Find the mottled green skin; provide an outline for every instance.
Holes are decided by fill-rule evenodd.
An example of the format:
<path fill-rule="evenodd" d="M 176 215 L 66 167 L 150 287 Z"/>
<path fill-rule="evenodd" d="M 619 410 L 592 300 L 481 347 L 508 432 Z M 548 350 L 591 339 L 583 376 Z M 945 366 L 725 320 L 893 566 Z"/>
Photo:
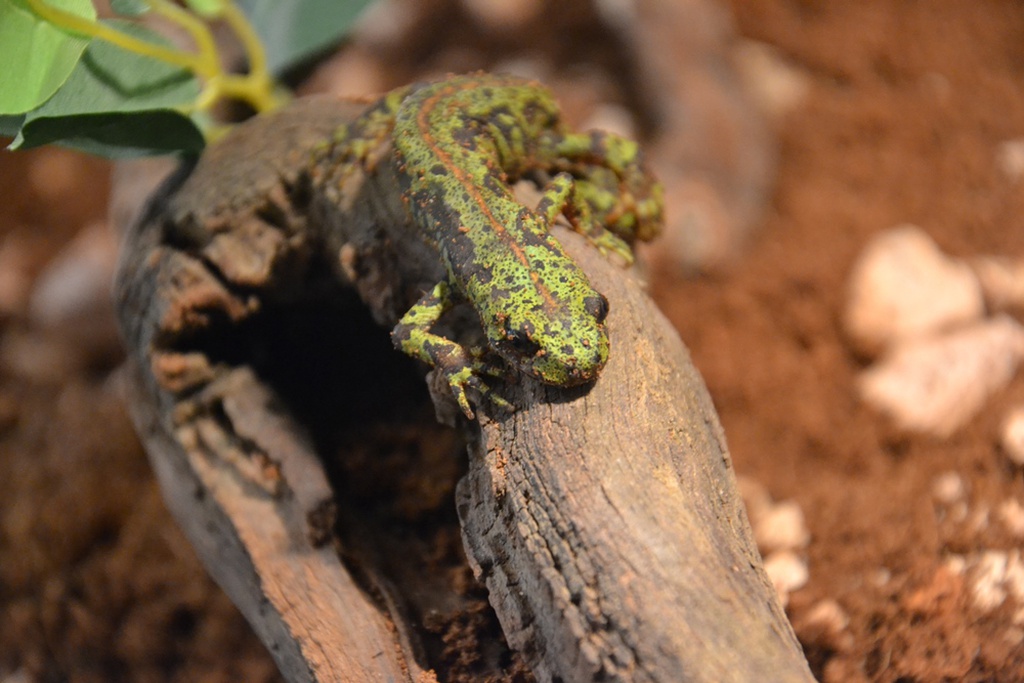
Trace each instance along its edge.
<path fill-rule="evenodd" d="M 661 227 L 661 187 L 641 165 L 638 145 L 615 135 L 600 133 L 572 134 L 559 123 L 559 109 L 548 91 L 535 83 L 509 77 L 474 74 L 392 92 L 349 129 L 344 142 L 358 155 L 357 145 L 390 127 L 405 206 L 427 241 L 435 247 L 448 275 L 404 315 L 392 334 L 396 347 L 437 367 L 446 376 L 463 411 L 472 418 L 465 388 L 488 391 L 479 374 L 498 374 L 498 369 L 484 362 L 482 350 L 469 349 L 429 331 L 443 313 L 460 300 L 467 300 L 478 314 L 490 348 L 517 369 L 552 385 L 571 386 L 595 379 L 607 361 L 610 345 L 604 325 L 608 304 L 548 230 L 560 214 L 604 252 L 613 251 L 632 261 L 629 242 L 653 237 Z M 509 184 L 524 178 L 547 180 L 540 203 L 533 211 L 516 200 Z"/>

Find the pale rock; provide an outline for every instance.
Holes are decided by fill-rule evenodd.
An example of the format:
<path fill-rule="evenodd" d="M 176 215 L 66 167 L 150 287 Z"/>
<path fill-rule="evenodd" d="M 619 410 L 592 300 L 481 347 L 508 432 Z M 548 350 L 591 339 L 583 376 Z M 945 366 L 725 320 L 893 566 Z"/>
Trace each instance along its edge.
<path fill-rule="evenodd" d="M 838 602 L 829 597 L 818 602 L 805 613 L 801 620 L 803 624 L 817 626 L 833 634 L 837 634 L 848 628 L 850 619 L 848 615 Z"/>
<path fill-rule="evenodd" d="M 892 572 L 888 568 L 883 566 L 876 569 L 869 574 L 868 579 L 873 585 L 880 588 L 886 586 L 892 579 Z"/>
<path fill-rule="evenodd" d="M 946 559 L 945 566 L 955 574 L 967 577 L 973 605 L 984 612 L 990 612 L 1002 606 L 1008 598 L 1015 600 L 1018 606 L 1012 621 L 1018 626 L 1024 624 L 1024 561 L 1018 548 L 1010 550 L 985 550 L 969 555 L 951 555 Z"/>
<path fill-rule="evenodd" d="M 798 633 L 802 643 L 823 646 L 836 651 L 848 651 L 854 646 L 854 639 L 848 628 L 850 621 L 849 616 L 837 601 L 831 598 L 826 598 L 817 602 L 804 612 L 794 615 L 793 624 Z"/>
<path fill-rule="evenodd" d="M 1010 382 L 1024 351 L 1024 327 L 1005 314 L 952 332 L 931 338 L 905 341 L 879 362 L 862 373 L 858 380 L 859 393 L 864 401 L 890 416 L 904 429 L 947 437 L 979 411 L 987 398 Z"/>
<path fill-rule="evenodd" d="M 944 566 L 953 574 L 962 576 L 966 573 L 968 566 L 967 558 L 963 555 L 955 554 L 951 554 L 945 558 Z"/>
<path fill-rule="evenodd" d="M 1011 180 L 1016 181 L 1024 177 L 1024 138 L 1017 138 L 1004 141 L 997 146 L 996 153 L 996 163 L 1002 173 Z"/>
<path fill-rule="evenodd" d="M 968 263 L 974 271 L 979 282 L 988 308 L 993 311 L 1000 311 L 1013 308 L 1024 308 L 1024 259 L 993 256 L 983 256 L 969 259 Z"/>
<path fill-rule="evenodd" d="M 758 107 L 768 115 L 774 118 L 780 118 L 790 111 L 796 109 L 805 99 L 810 90 L 811 80 L 807 72 L 781 54 L 778 49 L 768 44 L 750 40 L 741 40 L 733 50 L 732 57 L 744 87 Z"/>
<path fill-rule="evenodd" d="M 807 528 L 802 510 L 796 501 L 789 500 L 776 503 L 764 485 L 757 481 L 748 477 L 738 477 L 737 487 L 746 508 L 758 547 L 764 556 L 779 550 L 794 550 L 806 547 L 810 540 L 810 534 Z"/>
<path fill-rule="evenodd" d="M 1001 445 L 1010 460 L 1018 466 L 1024 466 L 1024 405 L 1020 405 L 1011 409 L 1004 419 L 1001 429 Z"/>
<path fill-rule="evenodd" d="M 1004 501 L 998 506 L 996 513 L 1003 524 L 1012 535 L 1019 538 L 1024 538 L 1024 508 L 1018 500 L 1012 498 Z"/>
<path fill-rule="evenodd" d="M 787 606 L 790 593 L 803 587 L 809 579 L 809 571 L 806 561 L 793 552 L 784 550 L 772 553 L 764 559 L 764 568 L 776 591 L 783 606 Z"/>
<path fill-rule="evenodd" d="M 939 475 L 933 480 L 932 489 L 933 495 L 937 501 L 946 505 L 951 505 L 961 500 L 965 494 L 965 485 L 961 476 L 958 473 L 950 471 Z"/>
<path fill-rule="evenodd" d="M 974 605 L 982 611 L 989 612 L 999 607 L 1008 599 L 1013 599 L 1024 606 L 1024 564 L 1020 551 L 1015 549 L 1008 551 L 983 551 L 969 562 L 968 572 Z M 1018 624 L 1024 623 L 1024 608 L 1018 609 L 1014 617 L 1014 622 Z"/>
<path fill-rule="evenodd" d="M 794 550 L 805 547 L 809 544 L 810 537 L 801 508 L 795 501 L 789 500 L 772 505 L 761 513 L 753 523 L 753 528 L 755 539 L 760 550 L 764 554 L 769 554 L 775 551 L 784 550 Z"/>
<path fill-rule="evenodd" d="M 845 328 L 851 340 L 860 351 L 874 356 L 892 343 L 924 336 L 978 319 L 985 313 L 985 304 L 980 285 L 972 270 L 966 263 L 946 256 L 925 232 L 915 226 L 903 225 L 879 234 L 865 248 L 852 269 L 849 300 L 844 317 Z"/>

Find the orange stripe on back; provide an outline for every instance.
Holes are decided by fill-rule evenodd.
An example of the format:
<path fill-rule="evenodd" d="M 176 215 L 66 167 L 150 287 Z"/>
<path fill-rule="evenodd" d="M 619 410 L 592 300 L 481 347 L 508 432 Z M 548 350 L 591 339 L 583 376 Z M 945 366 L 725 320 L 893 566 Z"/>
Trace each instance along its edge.
<path fill-rule="evenodd" d="M 424 102 L 417 115 L 416 121 L 420 136 L 431 151 L 467 191 L 501 240 L 512 252 L 524 267 L 528 269 L 532 281 L 549 307 L 557 309 L 557 304 L 548 287 L 540 282 L 539 276 L 531 266 L 529 259 L 520 245 L 510 237 L 504 225 L 494 217 L 489 205 L 465 170 L 453 161 L 451 155 L 440 146 L 431 131 L 429 117 L 442 99 L 452 96 L 455 92 L 473 87 L 471 82 L 463 86 L 449 85 L 439 90 Z"/>

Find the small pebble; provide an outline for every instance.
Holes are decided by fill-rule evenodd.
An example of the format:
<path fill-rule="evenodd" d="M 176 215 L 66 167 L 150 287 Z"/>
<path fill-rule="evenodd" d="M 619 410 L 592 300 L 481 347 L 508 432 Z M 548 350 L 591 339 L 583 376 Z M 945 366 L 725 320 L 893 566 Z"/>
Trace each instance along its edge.
<path fill-rule="evenodd" d="M 994 610 L 1003 604 L 1008 597 L 1024 604 L 1024 563 L 1019 550 L 1005 551 L 982 551 L 973 561 L 969 561 L 968 572 L 970 576 L 973 601 L 976 607 L 987 612 Z M 1024 622 L 1024 609 L 1017 611 L 1014 621 L 1019 624 Z"/>
<path fill-rule="evenodd" d="M 898 425 L 906 429 L 947 437 L 978 412 L 990 395 L 1004 387 L 1013 376 L 1024 353 L 1024 327 L 1008 316 L 1002 315 L 938 337 L 905 342 L 879 362 L 862 373 L 858 382 L 858 389 L 864 401 L 892 417 Z"/>
<path fill-rule="evenodd" d="M 803 587 L 809 579 L 809 571 L 806 561 L 790 551 L 777 551 L 766 557 L 764 561 L 764 568 L 776 591 L 783 606 L 787 606 L 790 593 Z"/>
<path fill-rule="evenodd" d="M 958 473 L 950 471 L 939 475 L 933 480 L 932 491 L 934 497 L 943 504 L 950 505 L 959 501 L 964 497 L 965 491 L 965 486 L 963 480 Z"/>
<path fill-rule="evenodd" d="M 1011 409 L 1004 420 L 1001 429 L 1001 445 L 1010 460 L 1018 466 L 1024 466 L 1024 404 Z"/>
<path fill-rule="evenodd" d="M 802 510 L 794 500 L 780 502 L 771 506 L 760 515 L 753 524 L 753 528 L 755 539 L 759 548 L 764 555 L 780 550 L 794 550 L 806 547 L 810 539 L 810 534 L 807 528 Z"/>
<path fill-rule="evenodd" d="M 805 613 L 802 620 L 806 624 L 818 625 L 833 633 L 838 633 L 846 629 L 849 625 L 849 616 L 835 599 L 827 598 L 818 602 Z"/>
<path fill-rule="evenodd" d="M 823 646 L 836 651 L 848 651 L 854 644 L 853 636 L 848 629 L 850 617 L 835 599 L 827 598 L 819 601 L 805 611 L 793 617 L 793 624 L 803 644 L 811 643 L 818 646 Z"/>
<path fill-rule="evenodd" d="M 945 559 L 944 566 L 955 575 L 963 575 L 967 569 L 967 559 L 964 555 L 951 554 Z"/>
<path fill-rule="evenodd" d="M 850 296 L 844 317 L 845 328 L 851 340 L 858 350 L 869 355 L 876 355 L 895 342 L 921 337 L 981 318 L 985 312 L 985 304 L 980 285 L 973 271 L 966 263 L 946 256 L 926 233 L 916 226 L 904 225 L 883 232 L 868 243 L 853 268 L 850 280 Z"/>
<path fill-rule="evenodd" d="M 1019 549 L 1012 550 L 987 550 L 971 555 L 951 555 L 946 559 L 945 566 L 956 574 L 966 575 L 975 607 L 987 612 L 994 610 L 1006 602 L 1008 598 L 1016 600 L 1018 607 L 1013 616 L 1013 623 L 1018 626 L 1024 625 L 1024 563 Z"/>
<path fill-rule="evenodd" d="M 1009 532 L 1013 535 L 1019 538 L 1024 538 L 1024 508 L 1018 500 L 1011 498 L 1000 504 L 997 509 L 997 515 Z"/>
<path fill-rule="evenodd" d="M 790 111 L 794 110 L 805 100 L 810 88 L 811 80 L 808 73 L 789 60 L 773 46 L 753 40 L 742 40 L 735 49 L 732 56 L 743 85 L 759 108 L 772 118 L 780 118 Z"/>
<path fill-rule="evenodd" d="M 877 587 L 885 587 L 892 579 L 892 571 L 885 567 L 880 567 L 872 572 L 869 576 L 870 582 Z"/>
<path fill-rule="evenodd" d="M 996 159 L 999 169 L 1011 180 L 1016 181 L 1024 177 L 1024 139 L 1020 138 L 1002 141 L 997 147 L 996 152 Z"/>

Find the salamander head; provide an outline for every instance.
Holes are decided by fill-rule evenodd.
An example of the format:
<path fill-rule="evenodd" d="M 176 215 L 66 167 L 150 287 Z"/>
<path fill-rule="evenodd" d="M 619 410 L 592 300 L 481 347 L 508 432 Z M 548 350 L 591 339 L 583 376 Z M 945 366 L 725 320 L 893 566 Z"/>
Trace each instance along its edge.
<path fill-rule="evenodd" d="M 543 291 L 531 290 L 530 295 L 520 300 L 520 305 L 508 306 L 497 312 L 485 326 L 492 348 L 516 368 L 546 383 L 559 386 L 575 386 L 596 378 L 608 359 L 609 342 L 604 323 L 608 310 L 607 298 L 592 289 L 584 279 L 578 286 L 568 291 L 569 296 L 562 296 L 552 301 L 552 297 L 545 297 Z"/>

